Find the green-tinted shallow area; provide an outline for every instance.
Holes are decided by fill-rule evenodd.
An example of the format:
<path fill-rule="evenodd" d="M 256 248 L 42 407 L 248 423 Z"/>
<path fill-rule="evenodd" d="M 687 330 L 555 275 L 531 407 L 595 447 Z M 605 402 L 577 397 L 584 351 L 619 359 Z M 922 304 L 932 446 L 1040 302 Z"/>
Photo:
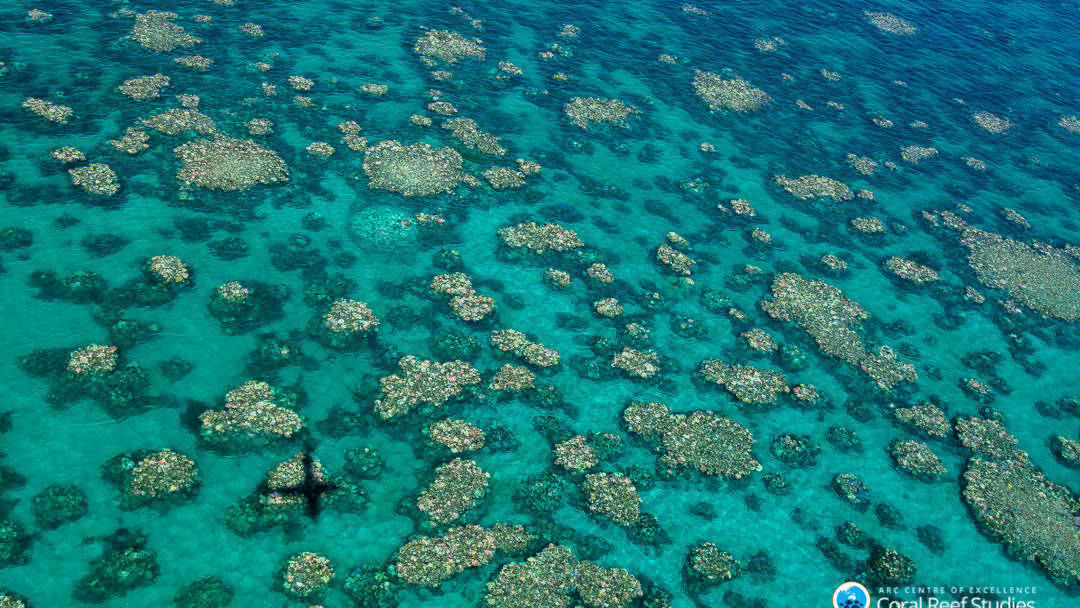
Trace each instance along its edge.
<path fill-rule="evenodd" d="M 151 583 L 99 598 L 104 606 L 169 606 L 181 587 L 217 575 L 235 591 L 231 606 L 361 606 L 344 583 L 363 564 L 392 573 L 397 549 L 417 535 L 441 535 L 415 509 L 418 494 L 454 455 L 425 438 L 423 428 L 447 416 L 487 430 L 490 445 L 468 456 L 490 475 L 487 494 L 455 524 L 523 524 L 537 539 L 528 549 L 464 571 L 433 589 L 388 578 L 401 606 L 488 606 L 485 590 L 505 564 L 524 561 L 552 541 L 605 568 L 623 568 L 640 581 L 649 607 L 825 605 L 843 580 L 879 581 L 866 565 L 874 546 L 899 551 L 918 566 L 907 587 L 1036 586 L 1039 607 L 1074 604 L 1078 580 L 1056 580 L 981 524 L 961 493 L 972 452 L 955 435 L 930 440 L 897 421 L 892 410 L 933 401 L 948 418 L 998 417 L 1038 472 L 1076 494 L 1080 477 L 1055 450 L 1057 436 L 1080 441 L 1078 411 L 1061 400 L 1080 396 L 1077 325 L 1033 310 L 1018 292 L 1049 281 L 1044 298 L 1067 300 L 1080 289 L 1075 258 L 1009 285 L 980 282 L 958 232 L 930 222 L 923 212 L 953 211 L 973 227 L 1019 241 L 1064 247 L 1079 240 L 1080 136 L 1058 122 L 1080 113 L 1076 5 L 936 3 L 854 4 L 607 2 L 569 3 L 432 3 L 238 0 L 188 3 L 22 2 L 0 7 L 0 198 L 0 383 L 12 427 L 0 436 L 1 470 L 24 477 L 0 486 L 0 520 L 15 520 L 33 536 L 20 559 L 0 555 L 0 587 L 42 607 L 82 605 L 78 587 L 118 528 L 142 534 L 159 567 Z M 285 160 L 289 181 L 225 193 L 180 183 L 174 149 L 200 136 L 149 133 L 149 149 L 132 157 L 108 144 L 148 116 L 180 105 L 179 94 L 192 94 L 222 134 L 254 141 Z M 386 466 L 375 478 L 347 480 L 366 494 L 367 506 L 334 504 L 290 524 L 240 536 L 227 525 L 229 506 L 257 491 L 268 470 L 305 449 L 343 480 L 346 450 L 375 447 Z M 783 272 L 830 283 L 870 315 L 856 330 L 868 346 L 890 345 L 919 378 L 884 391 L 855 366 L 820 351 L 808 333 L 761 310 Z M 626 426 L 620 414 L 632 402 L 663 402 L 674 412 L 712 411 L 749 428 L 762 469 L 735 481 L 660 463 L 661 451 Z M 478 181 L 439 195 L 409 197 L 369 186 L 363 152 L 348 149 L 338 124 L 352 120 L 370 147 L 385 139 L 455 148 Z M 593 470 L 628 475 L 662 531 L 651 544 L 588 509 L 582 478 L 554 464 L 554 442 L 595 432 L 618 434 L 624 447 Z M 200 436 L 198 414 L 223 407 L 226 393 L 252 379 L 299 393 L 305 432 L 253 446 L 213 443 Z M 72 349 L 117 343 L 108 331 L 120 319 L 154 328 L 118 349 L 121 364 L 136 363 L 147 374 L 146 400 L 135 412 L 51 393 Z M 464 358 L 481 373 L 481 383 L 439 409 L 423 408 L 387 422 L 374 414 L 381 383 L 407 355 L 438 361 Z M 196 492 L 133 506 L 102 468 L 118 455 L 167 448 L 191 457 L 201 474 Z M 787 394 L 771 405 L 748 405 L 696 373 L 708 358 L 784 372 L 787 385 L 812 384 L 823 398 L 812 408 Z M 501 366 L 527 364 L 493 347 L 490 332 L 510 327 L 559 352 L 560 365 L 535 371 L 535 385 L 562 393 L 561 408 L 532 391 L 513 395 L 488 388 Z M 696 70 L 744 79 L 772 98 L 756 111 L 711 110 L 691 86 Z M 376 332 L 346 349 L 328 348 L 322 318 L 340 296 L 365 302 L 381 321 Z M 117 289 L 144 278 L 143 264 L 159 254 L 181 257 L 195 279 L 161 302 L 141 302 Z M 219 285 L 236 280 L 281 303 L 243 331 L 228 331 L 213 303 Z M 543 255 L 507 247 L 498 231 L 530 220 L 576 231 L 585 252 Z M 337 573 L 325 594 L 291 599 L 281 587 L 285 560 L 307 550 L 327 557 Z M 198 45 L 158 54 L 130 40 L 135 14 L 171 10 Z M 461 320 L 429 286 L 435 274 L 467 272 L 477 293 L 494 298 L 494 312 L 479 323 Z M 73 484 L 86 493 L 88 512 L 76 521 L 46 530 L 34 520 L 33 498 L 52 484 Z M 86 194 L 49 153 L 70 145 L 117 173 L 121 190 L 111 197 Z M 427 28 L 480 39 L 486 57 L 426 64 L 412 48 Z M 896 438 L 924 440 L 948 471 L 933 482 L 900 472 L 886 449 Z M 687 556 L 709 541 L 742 563 L 742 575 L 713 587 L 694 580 Z M 616 99 L 637 109 L 624 123 L 575 126 L 562 110 L 574 97 Z M 777 176 L 824 175 L 874 198 L 799 200 L 774 183 Z M 457 140 L 429 104 L 437 99 L 499 138 L 506 155 L 485 154 Z M 82 303 L 48 297 L 39 275 L 83 272 L 100 274 L 108 289 Z M 547 471 L 565 481 L 553 513 L 537 513 L 526 498 L 530 480 Z M 612 367 L 612 356 L 626 347 L 659 354 L 660 372 L 642 380 Z M 821 452 L 802 466 L 780 460 L 769 448 L 784 433 L 809 436 Z M 690 283 L 655 259 L 671 231 L 688 241 L 679 247 L 697 262 Z M 518 168 L 517 158 L 540 163 L 520 188 L 494 190 L 481 175 L 491 167 Z M 172 80 L 156 99 L 134 100 L 116 90 L 125 80 L 157 73 Z M 913 285 L 885 269 L 896 255 L 936 270 L 938 281 Z M 832 488 L 838 473 L 854 473 L 868 488 L 869 507 L 848 505 Z M 67 124 L 52 124 L 20 107 L 28 97 L 72 107 Z M 918 28 L 913 36 L 881 32 L 863 13 L 888 10 Z M 42 349 L 64 349 L 52 378 L 32 374 L 23 357 Z M 751 350 L 741 334 L 760 327 L 796 358 Z M 289 353 L 285 366 L 252 366 L 273 335 Z M 847 520 L 873 539 L 871 546 L 829 545 Z M 828 437 L 834 426 L 854 430 L 862 447 L 843 450 Z M 1012 128 L 991 134 L 974 120 L 983 111 L 1009 120 Z M 613 296 L 625 309 L 615 320 L 595 314 L 592 303 Z M 205 72 L 180 66 L 173 59 L 197 54 L 214 60 Z M 585 275 L 590 263 L 605 263 L 615 281 L 598 283 Z M 938 150 L 916 165 L 901 158 L 907 145 Z M 880 218 L 884 232 L 864 235 L 850 220 Z M 244 124 L 257 117 L 273 122 L 270 134 L 252 136 Z M 855 171 L 849 153 L 878 162 L 873 176 Z M 311 142 L 327 142 L 336 152 L 323 160 L 304 151 Z M 569 287 L 544 280 L 548 267 L 570 272 Z M 757 211 L 753 218 L 724 210 L 743 198 Z M 1080 546 L 1063 541 L 1061 559 L 1080 562 Z M 899 511 L 903 523 L 883 525 L 881 504 Z M 222 252 L 227 237 L 247 244 L 237 258 Z M 777 472 L 791 487 L 783 494 L 763 483 Z M 648 327 L 648 341 L 632 340 L 627 323 Z M 289 76 L 312 79 L 311 91 L 294 91 Z M 444 223 L 418 226 L 417 213 L 438 214 Z M 848 263 L 842 272 L 821 263 L 828 253 Z M 926 542 L 928 526 L 940 531 L 944 549 Z M 34 7 L 52 14 L 46 23 L 26 19 Z M 364 93 L 365 84 L 387 85 L 383 96 Z M 969 389 L 968 379 L 987 384 L 985 396 Z M 262 26 L 261 38 L 240 30 L 248 23 Z"/>

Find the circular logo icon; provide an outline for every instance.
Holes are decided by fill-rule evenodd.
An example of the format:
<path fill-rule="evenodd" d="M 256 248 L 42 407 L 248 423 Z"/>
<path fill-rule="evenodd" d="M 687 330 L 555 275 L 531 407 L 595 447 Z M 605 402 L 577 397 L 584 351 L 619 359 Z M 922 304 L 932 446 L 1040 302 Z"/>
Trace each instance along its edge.
<path fill-rule="evenodd" d="M 857 582 L 850 581 L 842 584 L 834 591 L 833 598 L 833 604 L 834 608 L 868 608 L 870 601 L 870 596 L 866 587 Z"/>

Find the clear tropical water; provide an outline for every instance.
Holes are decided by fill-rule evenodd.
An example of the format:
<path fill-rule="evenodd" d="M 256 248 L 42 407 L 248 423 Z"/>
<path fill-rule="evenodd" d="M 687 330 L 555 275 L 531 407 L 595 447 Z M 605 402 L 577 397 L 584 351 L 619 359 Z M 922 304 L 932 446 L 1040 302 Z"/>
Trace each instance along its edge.
<path fill-rule="evenodd" d="M 568 493 L 552 519 L 566 528 L 554 539 L 604 567 L 619 567 L 672 595 L 671 606 L 740 605 L 728 591 L 776 605 L 826 605 L 836 585 L 861 573 L 831 565 L 815 544 L 845 520 L 916 562 L 915 584 L 931 586 L 1037 586 L 1040 606 L 1071 606 L 1076 586 L 1054 585 L 1039 567 L 1008 555 L 998 540 L 981 532 L 961 494 L 961 474 L 971 453 L 953 439 L 929 442 L 949 472 L 933 483 L 897 472 L 885 448 L 893 439 L 913 436 L 889 411 L 933 399 L 950 419 L 978 414 L 985 405 L 961 387 L 966 378 L 995 379 L 992 406 L 1044 476 L 1077 492 L 1080 478 L 1050 451 L 1053 436 L 1080 439 L 1076 416 L 1051 417 L 1040 406 L 1080 393 L 1076 325 L 1028 310 L 1005 313 L 1006 291 L 979 283 L 955 235 L 927 225 L 921 212 L 967 205 L 970 224 L 1007 237 L 1063 245 L 1078 242 L 1080 136 L 1057 125 L 1062 116 L 1080 114 L 1076 3 L 699 3 L 703 16 L 668 2 L 462 3 L 460 11 L 427 2 L 237 2 L 233 5 L 75 2 L 9 3 L 1 8 L 0 166 L 5 172 L 0 228 L 28 229 L 34 242 L 0 253 L 0 382 L 13 427 L 0 436 L 0 463 L 27 479 L 3 489 L 0 514 L 36 533 L 24 562 L 0 569 L 0 588 L 24 595 L 33 606 L 76 606 L 75 587 L 102 553 L 101 539 L 121 528 L 141 530 L 161 569 L 152 583 L 109 598 L 104 606 L 166 606 L 184 585 L 214 574 L 234 588 L 233 605 L 352 606 L 342 583 L 360 564 L 391 565 L 395 551 L 415 534 L 437 534 L 403 509 L 450 455 L 425 448 L 421 428 L 445 414 L 490 429 L 502 423 L 519 442 L 512 449 L 484 449 L 471 456 L 491 475 L 489 492 L 465 521 L 520 523 L 541 536 L 552 528 L 515 498 L 527 478 L 557 468 L 537 417 L 548 413 L 577 433 L 620 433 L 625 453 L 598 468 L 638 476 L 658 468 L 656 452 L 622 425 L 619 414 L 632 401 L 661 401 L 677 412 L 712 409 L 750 428 L 763 470 L 738 483 L 690 472 L 639 486 L 641 509 L 657 518 L 667 542 L 644 546 Z M 330 472 L 341 472 L 345 450 L 372 445 L 388 463 L 381 476 L 360 482 L 371 502 L 365 510 L 329 509 L 292 527 L 239 536 L 225 522 L 227 507 L 255 490 L 268 469 L 305 447 L 298 439 L 247 450 L 212 450 L 199 436 L 190 414 L 221 407 L 226 392 L 253 378 L 302 390 L 314 451 Z M 95 271 L 113 288 L 141 276 L 140 265 L 152 255 L 178 255 L 195 273 L 195 283 L 164 305 L 111 305 L 109 312 L 161 328 L 120 353 L 146 371 L 155 404 L 119 419 L 89 400 L 50 404 L 48 382 L 27 372 L 19 360 L 33 351 L 110 343 L 100 304 L 44 299 L 30 281 L 31 273 Z M 572 408 L 547 410 L 526 397 L 473 393 L 441 410 L 386 423 L 372 413 L 380 378 L 396 372 L 398 355 L 445 360 L 437 340 L 453 329 L 482 343 L 470 360 L 487 382 L 507 360 L 489 344 L 490 331 L 513 327 L 561 353 L 561 365 L 536 383 L 561 390 Z M 180 185 L 172 149 L 198 136 L 150 133 L 149 150 L 131 157 L 108 145 L 139 119 L 178 105 L 177 94 L 194 94 L 222 133 L 259 142 L 286 160 L 291 180 L 229 194 Z M 871 314 L 860 331 L 916 366 L 919 379 L 885 392 L 847 363 L 823 354 L 799 328 L 770 318 L 757 306 L 782 271 L 828 281 Z M 522 157 L 544 167 L 517 190 L 461 185 L 451 194 L 415 197 L 369 188 L 361 153 L 340 144 L 339 122 L 355 119 L 370 145 L 389 139 L 457 148 L 472 175 Z M 167 447 L 192 457 L 202 476 L 197 495 L 156 507 L 120 508 L 121 489 L 102 478 L 101 465 L 118 454 Z M 771 408 L 741 407 L 729 393 L 693 378 L 702 361 L 712 358 L 786 372 L 789 384 L 813 383 L 829 406 L 809 411 L 785 396 Z M 555 222 L 574 231 L 617 278 L 611 285 L 588 283 L 581 266 L 506 254 L 497 231 L 524 221 Z M 353 281 L 344 295 L 365 302 L 382 320 L 377 337 L 353 352 L 330 350 L 305 332 L 331 303 L 310 296 L 326 277 Z M 207 308 L 219 285 L 233 280 L 279 286 L 288 292 L 281 317 L 248 333 L 228 335 Z M 426 287 L 452 248 L 480 292 L 495 298 L 495 314 L 483 324 L 461 321 Z M 633 320 L 648 325 L 662 365 L 659 379 L 589 373 L 610 366 L 596 339 L 626 340 L 617 330 Z M 396 597 L 403 606 L 483 606 L 485 584 L 524 554 L 465 571 L 434 590 L 404 583 Z M 705 591 L 687 586 L 683 568 L 692 546 L 712 542 L 744 563 L 764 549 L 776 572 L 752 572 Z M 691 88 L 695 69 L 743 77 L 772 96 L 772 103 L 754 112 L 711 111 Z M 481 38 L 487 58 L 436 66 L 453 74 L 437 81 L 412 48 L 427 27 Z M 278 582 L 284 560 L 304 550 L 326 555 L 338 572 L 328 592 L 309 601 L 287 598 Z M 201 45 L 166 53 L 153 53 L 128 39 L 136 12 L 171 10 Z M 50 151 L 72 145 L 117 172 L 122 190 L 104 200 L 77 189 Z M 87 516 L 51 531 L 34 526 L 32 498 L 53 483 L 74 484 L 88 495 Z M 427 110 L 432 90 L 502 141 L 504 158 L 468 150 Z M 774 175 L 822 174 L 874 193 L 874 201 L 797 200 L 774 184 Z M 640 110 L 621 127 L 577 128 L 562 112 L 578 96 L 617 99 Z M 873 512 L 846 505 L 829 486 L 836 473 L 855 472 L 869 487 L 873 504 L 887 503 L 903 514 L 903 529 L 884 527 Z M 293 339 L 308 360 L 265 377 L 245 370 L 264 333 Z M 687 288 L 654 258 L 671 230 L 688 239 L 697 265 Z M 814 465 L 796 468 L 775 458 L 768 446 L 781 433 L 808 435 L 823 448 Z M 748 349 L 739 334 L 757 326 L 807 354 L 802 368 Z M 941 280 L 924 286 L 898 281 L 882 267 L 891 255 L 914 259 L 937 270 Z M 441 214 L 446 224 L 425 238 L 403 229 L 375 237 L 374 229 L 420 212 Z M 124 80 L 156 73 L 172 78 L 158 98 L 136 101 L 115 90 Z M 30 96 L 73 107 L 75 118 L 55 126 L 19 107 Z M 866 21 L 864 10 L 890 11 L 918 27 L 916 35 L 888 35 Z M 825 439 L 831 426 L 851 427 L 862 439 L 862 451 L 842 452 Z M 210 245 L 232 235 L 248 243 L 246 256 L 226 260 Z M 971 118 L 984 110 L 1012 121 L 1005 134 L 988 133 Z M 946 550 L 934 553 L 916 538 L 918 525 L 942 529 Z M 615 296 L 626 310 L 616 321 L 593 314 L 592 301 Z M 310 109 L 293 104 L 292 74 L 313 80 Z M 758 211 L 753 221 L 722 214 L 716 206 L 744 198 Z M 86 238 L 122 234 L 127 246 L 93 255 Z M 702 303 L 711 290 L 748 315 L 744 322 Z M 882 218 L 886 233 L 867 236 L 848 227 L 849 219 Z M 794 488 L 787 496 L 768 493 L 761 477 L 780 471 Z M 878 160 L 877 174 L 864 177 L 846 163 L 848 153 Z M 915 165 L 901 159 L 902 146 L 934 147 L 938 154 Z M 571 272 L 572 286 L 558 290 L 543 280 L 549 265 Z M 180 67 L 173 58 L 197 53 L 215 61 L 206 72 Z M 178 358 L 191 364 L 190 374 L 172 380 L 158 364 Z M 273 121 L 273 134 L 252 137 L 243 125 L 256 117 Z M 989 371 L 963 363 L 983 351 L 1002 355 Z M 330 142 L 336 154 L 319 160 L 304 152 L 310 142 Z M 847 272 L 828 272 L 818 260 L 827 253 L 848 261 Z M 514 62 L 524 74 L 499 81 L 498 61 Z M 702 333 L 676 332 L 676 317 L 693 317 Z M 755 38 L 785 41 L 772 53 L 755 49 Z M 1027 230 L 1005 220 L 1005 206 L 1029 220 Z M 25 20 L 31 7 L 54 15 L 46 24 Z M 979 307 L 964 299 L 965 285 L 987 296 Z M 369 82 L 389 87 L 382 97 L 360 93 Z M 768 246 L 747 237 L 755 226 L 772 236 Z M 354 413 L 360 422 L 346 427 L 333 408 Z M 244 22 L 263 26 L 262 38 L 241 32 Z M 414 113 L 435 119 L 426 129 L 409 122 Z M 566 23 L 581 28 L 577 37 L 559 36 Z M 986 162 L 984 172 L 967 166 L 967 155 Z M 651 291 L 663 294 L 661 306 L 645 306 Z M 746 280 L 747 263 L 763 272 Z M 868 551 L 845 548 L 856 561 Z"/>

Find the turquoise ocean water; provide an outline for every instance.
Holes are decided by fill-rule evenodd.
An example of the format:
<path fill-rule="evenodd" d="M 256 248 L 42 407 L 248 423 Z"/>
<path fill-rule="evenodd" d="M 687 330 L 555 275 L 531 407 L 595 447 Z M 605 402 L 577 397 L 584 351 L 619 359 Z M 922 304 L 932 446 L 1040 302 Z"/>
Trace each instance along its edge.
<path fill-rule="evenodd" d="M 434 589 L 401 583 L 394 598 L 402 606 L 479 606 L 501 567 L 557 542 L 605 568 L 624 568 L 642 582 L 652 607 L 666 591 L 671 606 L 827 605 L 837 584 L 863 576 L 870 549 L 846 547 L 847 567 L 825 558 L 819 540 L 847 520 L 919 567 L 908 586 L 1036 586 L 1039 606 L 1073 606 L 1078 581 L 1058 582 L 980 528 L 960 491 L 970 452 L 953 437 L 927 442 L 948 471 L 934 482 L 898 472 L 885 448 L 895 439 L 916 438 L 890 411 L 933 400 L 948 418 L 996 415 L 1045 477 L 1077 493 L 1080 477 L 1051 449 L 1056 436 L 1080 441 L 1078 415 L 1053 404 L 1080 395 L 1077 324 L 1031 311 L 1006 313 L 1007 290 L 978 280 L 956 233 L 931 226 L 922 212 L 967 207 L 970 225 L 1022 242 L 1080 243 L 1080 135 L 1057 124 L 1080 113 L 1080 49 L 1076 2 L 698 3 L 695 11 L 671 2 L 465 3 L 266 1 L 160 3 L 48 1 L 0 6 L 0 170 L 0 229 L 6 229 L 0 255 L 0 411 L 10 411 L 10 429 L 0 435 L 0 519 L 17 521 L 31 535 L 21 556 L 0 562 L 0 590 L 18 593 L 38 608 L 81 605 L 76 589 L 117 529 L 138 530 L 160 567 L 151 582 L 102 598 L 104 606 L 165 606 L 192 581 L 217 575 L 234 589 L 233 606 L 358 606 L 344 582 L 363 563 L 387 570 L 398 548 L 417 534 L 436 535 L 411 509 L 435 468 L 453 456 L 427 446 L 421 428 L 448 415 L 513 437 L 470 455 L 490 476 L 488 492 L 464 523 L 521 523 L 540 539 L 525 552 L 466 570 Z M 560 353 L 560 366 L 537 373 L 536 385 L 561 390 L 565 407 L 481 388 L 442 408 L 383 422 L 372 411 L 381 384 L 405 354 L 433 360 L 467 358 L 487 384 L 503 364 L 524 365 L 490 346 L 490 332 L 514 327 Z M 132 157 L 108 144 L 148 115 L 179 106 L 179 94 L 193 94 L 221 133 L 256 141 L 288 164 L 290 181 L 223 193 L 180 184 L 173 149 L 200 136 L 149 132 L 149 149 Z M 358 482 L 370 502 L 365 508 L 334 507 L 286 526 L 240 536 L 226 522 L 228 506 L 256 491 L 267 470 L 310 446 L 329 472 L 341 473 L 345 451 L 373 445 L 387 464 L 379 476 Z M 851 365 L 822 353 L 806 333 L 761 311 L 774 277 L 786 271 L 829 282 L 870 314 L 858 332 L 870 343 L 891 345 L 919 378 L 885 392 Z M 660 401 L 676 412 L 712 410 L 749 428 L 763 470 L 733 482 L 687 470 L 665 478 L 652 445 L 627 430 L 619 415 L 631 401 Z M 543 166 L 519 188 L 494 190 L 484 181 L 432 196 L 409 197 L 369 187 L 360 153 L 341 143 L 340 122 L 356 120 L 370 147 L 386 139 L 456 148 L 470 175 L 526 158 Z M 117 343 L 108 330 L 120 319 L 153 325 L 157 331 L 120 345 L 121 364 L 137 363 L 148 379 L 144 408 L 123 414 L 54 390 L 65 360 L 51 377 L 31 374 L 21 360 L 34 351 Z M 664 536 L 651 545 L 587 510 L 579 481 L 554 465 L 552 435 L 618 433 L 625 447 L 596 470 L 629 474 Z M 196 416 L 249 379 L 300 391 L 307 436 L 229 449 L 200 440 Z M 130 508 L 101 467 L 117 454 L 166 448 L 194 459 L 202 480 L 194 495 Z M 813 384 L 825 403 L 808 409 L 786 395 L 774 407 L 751 407 L 695 376 L 704 359 L 784 371 L 789 385 Z M 509 253 L 497 231 L 526 221 L 555 222 L 576 232 L 592 257 L 615 273 L 613 284 L 591 283 L 580 259 Z M 243 333 L 227 333 L 208 307 L 220 285 L 234 279 L 285 295 L 279 316 Z M 364 301 L 381 320 L 377 335 L 352 350 L 327 349 L 312 330 L 338 296 Z M 148 303 L 114 296 L 153 255 L 179 256 L 194 272 L 194 282 L 167 301 Z M 754 112 L 712 111 L 691 88 L 695 70 L 744 78 L 773 99 Z M 337 575 L 322 595 L 293 600 L 280 590 L 284 560 L 306 550 L 327 556 Z M 427 286 L 434 275 L 465 271 L 496 311 L 479 324 L 462 321 Z M 169 10 L 200 44 L 159 54 L 129 39 L 137 13 Z M 108 198 L 84 193 L 50 152 L 71 145 L 116 171 L 122 189 Z M 87 515 L 50 531 L 35 523 L 33 498 L 54 483 L 77 485 L 87 496 Z M 426 66 L 412 48 L 427 27 L 481 40 L 487 56 Z M 741 576 L 712 588 L 687 582 L 687 555 L 708 540 L 743 563 Z M 467 149 L 428 108 L 433 90 L 501 142 L 504 157 Z M 44 270 L 61 276 L 92 270 L 113 290 L 81 302 L 48 298 L 32 277 Z M 773 176 L 827 175 L 875 198 L 798 200 L 774 184 Z M 562 109 L 574 97 L 617 99 L 640 110 L 620 126 L 571 124 Z M 521 497 L 527 480 L 547 470 L 569 482 L 553 516 L 538 516 Z M 684 237 L 697 264 L 688 287 L 654 258 L 669 231 Z M 611 369 L 611 354 L 631 344 L 660 354 L 660 374 L 641 380 Z M 797 466 L 779 460 L 768 448 L 781 433 L 807 435 L 822 448 L 813 465 Z M 750 350 L 739 335 L 755 327 L 806 354 L 804 363 Z M 898 280 L 882 266 L 896 255 L 934 268 L 940 280 L 920 286 Z M 831 479 L 853 472 L 869 487 L 871 508 L 854 508 L 833 493 Z M 136 101 L 116 91 L 128 79 L 157 73 L 172 79 L 157 98 Z M 279 367 L 250 367 L 270 333 L 304 356 Z M 72 107 L 68 124 L 52 124 L 19 107 L 30 97 Z M 918 28 L 913 36 L 875 29 L 863 11 L 888 11 Z M 862 449 L 843 452 L 827 439 L 827 428 L 854 429 Z M 1003 134 L 988 133 L 972 119 L 980 111 L 1009 119 Z M 439 213 L 446 223 L 429 231 L 400 223 L 418 213 Z M 591 303 L 615 296 L 625 309 L 618 320 L 596 315 Z M 717 210 L 731 199 L 746 199 L 758 213 L 750 219 Z M 862 234 L 847 223 L 858 216 L 882 219 L 883 234 Z M 921 526 L 940 528 L 945 549 L 934 552 L 918 538 Z M 847 163 L 849 153 L 877 160 L 877 173 L 863 176 Z M 629 321 L 650 327 L 647 345 L 630 342 L 622 330 Z M 915 145 L 939 151 L 916 165 L 902 159 L 901 148 Z M 570 271 L 571 286 L 558 289 L 543 279 L 549 266 Z M 788 494 L 769 493 L 762 478 L 779 471 L 792 487 Z M 214 60 L 205 72 L 182 67 L 173 58 L 197 54 Z M 886 527 L 874 511 L 882 503 L 899 511 L 904 523 Z M 257 117 L 273 121 L 272 134 L 250 135 L 244 124 Z M 314 141 L 334 145 L 331 158 L 313 159 L 304 149 Z M 239 258 L 221 254 L 227 237 L 247 243 Z M 819 260 L 828 253 L 847 261 L 847 271 L 830 271 Z M 982 399 L 962 386 L 969 377 L 991 384 Z M 520 66 L 522 75 L 500 78 L 500 60 Z M 293 74 L 315 81 L 310 91 L 293 91 Z M 980 306 L 963 297 L 968 285 L 987 297 Z M 30 8 L 52 14 L 44 24 L 26 19 Z M 1030 228 L 1006 220 L 1005 207 L 1025 217 Z M 360 91 L 371 82 L 389 87 L 383 96 Z M 772 236 L 768 246 L 749 237 L 755 227 Z M 245 22 L 262 26 L 261 38 L 240 31 Z M 427 128 L 409 122 L 418 113 L 434 120 Z M 1066 281 L 1051 292 L 1075 292 L 1080 286 Z M 778 36 L 775 50 L 754 48 Z"/>

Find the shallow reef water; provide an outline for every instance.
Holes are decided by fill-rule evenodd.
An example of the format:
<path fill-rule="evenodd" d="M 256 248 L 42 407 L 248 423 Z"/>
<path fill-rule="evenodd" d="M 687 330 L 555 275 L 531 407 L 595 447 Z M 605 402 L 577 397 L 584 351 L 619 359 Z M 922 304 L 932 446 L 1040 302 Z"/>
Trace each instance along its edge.
<path fill-rule="evenodd" d="M 825 605 L 843 581 L 862 582 L 874 597 L 1034 601 L 1044 607 L 1074 605 L 1080 595 L 1080 212 L 1080 49 L 1076 3 L 973 3 L 467 2 L 459 3 L 218 0 L 180 3 L 44 1 L 0 5 L 0 574 L 0 608 L 68 606 L 644 607 Z"/>

